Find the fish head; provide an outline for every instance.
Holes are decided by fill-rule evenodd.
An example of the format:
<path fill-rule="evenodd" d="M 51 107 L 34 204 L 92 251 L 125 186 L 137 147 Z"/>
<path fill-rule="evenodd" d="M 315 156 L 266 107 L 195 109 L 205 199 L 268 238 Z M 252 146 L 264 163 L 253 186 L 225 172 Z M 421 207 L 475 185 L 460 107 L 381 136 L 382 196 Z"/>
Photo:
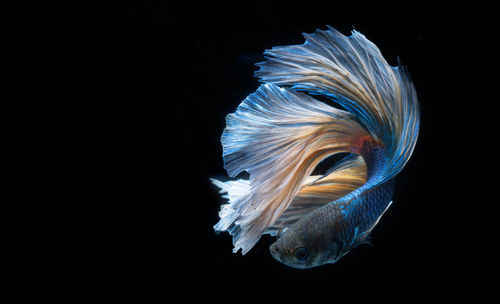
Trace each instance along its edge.
<path fill-rule="evenodd" d="M 284 232 L 269 248 L 274 259 L 288 266 L 295 268 L 304 269 L 311 268 L 330 263 L 334 263 L 345 254 L 343 243 L 327 231 L 320 231 L 322 230 L 313 231 L 301 229 L 293 229 L 293 227 Z"/>

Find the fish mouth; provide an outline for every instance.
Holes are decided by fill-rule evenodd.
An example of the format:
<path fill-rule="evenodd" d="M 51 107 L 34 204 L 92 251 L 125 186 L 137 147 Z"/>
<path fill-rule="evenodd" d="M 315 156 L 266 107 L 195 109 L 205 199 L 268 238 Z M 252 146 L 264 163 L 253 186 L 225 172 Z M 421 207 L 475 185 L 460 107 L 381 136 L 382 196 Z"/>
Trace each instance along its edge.
<path fill-rule="evenodd" d="M 277 248 L 277 247 L 276 243 L 272 243 L 269 248 L 270 252 L 274 259 L 278 261 L 283 262 L 281 254 Z"/>

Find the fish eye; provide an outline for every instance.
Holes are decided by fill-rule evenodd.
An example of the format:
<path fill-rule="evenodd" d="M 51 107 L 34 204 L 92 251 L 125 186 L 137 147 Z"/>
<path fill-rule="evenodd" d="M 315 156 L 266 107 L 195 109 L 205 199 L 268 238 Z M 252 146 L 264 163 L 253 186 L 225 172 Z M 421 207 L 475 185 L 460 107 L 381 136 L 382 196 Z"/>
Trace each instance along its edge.
<path fill-rule="evenodd" d="M 306 261 L 309 257 L 309 252 L 308 248 L 304 247 L 300 247 L 294 250 L 294 257 L 296 261 L 302 262 Z"/>

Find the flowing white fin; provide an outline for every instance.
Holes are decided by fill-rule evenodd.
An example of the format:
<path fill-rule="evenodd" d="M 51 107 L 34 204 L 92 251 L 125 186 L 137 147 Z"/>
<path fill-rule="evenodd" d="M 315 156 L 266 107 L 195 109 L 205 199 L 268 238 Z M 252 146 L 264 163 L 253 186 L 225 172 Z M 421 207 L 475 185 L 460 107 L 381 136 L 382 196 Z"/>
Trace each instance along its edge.
<path fill-rule="evenodd" d="M 360 137 L 369 136 L 365 129 L 358 124 L 352 114 L 332 107 L 304 94 L 270 84 L 265 84 L 245 99 L 234 114 L 228 115 L 226 121 L 227 125 L 222 136 L 224 166 L 230 177 L 234 177 L 244 170 L 250 173 L 249 186 L 232 198 L 232 194 L 227 185 L 220 185 L 229 195 L 231 202 L 222 207 L 219 223 L 214 226 L 215 230 L 222 231 L 227 230 L 233 235 L 234 253 L 241 248 L 243 255 L 253 247 L 267 227 L 273 225 L 288 206 L 316 165 L 323 159 L 333 154 L 343 152 L 351 152 L 351 148 Z M 242 184 L 233 184 L 231 188 Z"/>
<path fill-rule="evenodd" d="M 367 178 L 367 172 L 365 164 L 362 157 L 357 155 L 350 155 L 340 161 L 323 176 L 312 176 L 308 177 L 297 194 L 292 201 L 290 205 L 283 213 L 274 225 L 267 228 L 265 232 L 275 236 L 278 232 L 291 226 L 302 217 L 306 214 L 326 204 L 341 198 L 365 183 Z"/>
<path fill-rule="evenodd" d="M 241 179 L 234 181 L 223 182 L 213 178 L 210 178 L 211 182 L 215 185 L 220 188 L 219 194 L 223 194 L 222 197 L 227 199 L 228 203 L 221 206 L 221 209 L 219 213 L 220 221 L 217 225 L 216 231 L 223 231 L 228 229 L 232 225 L 236 218 L 238 214 L 233 211 L 236 204 L 249 193 L 250 189 L 250 181 L 248 180 Z"/>
<path fill-rule="evenodd" d="M 381 182 L 389 179 L 400 172 L 410 157 L 417 140 L 419 125 L 419 108 L 415 90 L 408 74 L 403 67 L 392 67 L 386 62 L 377 46 L 360 33 L 354 30 L 349 38 L 329 26 L 327 31 L 319 30 L 312 34 L 304 34 L 306 41 L 303 45 L 281 46 L 265 51 L 267 61 L 257 64 L 261 67 L 255 74 L 262 82 L 280 85 L 291 85 L 293 90 L 302 90 L 331 97 L 348 111 L 355 115 L 373 136 L 383 142 L 390 158 L 385 178 Z"/>

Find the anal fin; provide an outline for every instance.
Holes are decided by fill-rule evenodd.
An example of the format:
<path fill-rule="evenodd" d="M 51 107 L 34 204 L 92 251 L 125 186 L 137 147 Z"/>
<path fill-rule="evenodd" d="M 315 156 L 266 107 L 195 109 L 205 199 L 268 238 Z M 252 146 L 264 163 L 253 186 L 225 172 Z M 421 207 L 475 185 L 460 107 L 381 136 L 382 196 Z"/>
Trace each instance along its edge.
<path fill-rule="evenodd" d="M 304 183 L 301 189 L 274 225 L 267 228 L 265 233 L 275 235 L 280 231 L 289 227 L 306 214 L 322 206 L 338 199 L 358 188 L 366 182 L 367 176 L 366 167 L 362 157 L 357 155 L 352 154 L 341 160 L 323 176 L 309 176 Z"/>

